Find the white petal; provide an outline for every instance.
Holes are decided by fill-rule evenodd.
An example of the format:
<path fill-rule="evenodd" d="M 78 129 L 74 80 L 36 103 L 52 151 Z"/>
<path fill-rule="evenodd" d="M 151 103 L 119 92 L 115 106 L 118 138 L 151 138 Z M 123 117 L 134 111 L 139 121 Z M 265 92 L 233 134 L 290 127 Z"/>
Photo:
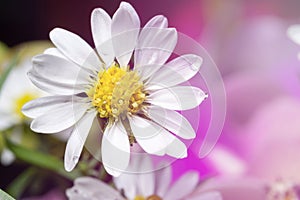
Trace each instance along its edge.
<path fill-rule="evenodd" d="M 87 113 L 78 121 L 78 122 L 74 127 L 72 131 L 72 133 L 67 143 L 64 158 L 64 164 L 66 171 L 70 171 L 74 168 L 78 161 L 80 156 L 87 137 L 90 130 L 95 117 L 97 113 L 96 111 L 92 111 Z"/>
<path fill-rule="evenodd" d="M 147 114 L 151 119 L 159 124 L 173 133 L 185 139 L 190 139 L 195 138 L 196 134 L 193 128 L 187 119 L 176 111 L 164 109 L 156 106 L 149 106 L 147 109 Z"/>
<path fill-rule="evenodd" d="M 167 109 L 174 110 L 186 110 L 194 108 L 198 106 L 207 96 L 202 90 L 196 87 L 186 86 L 177 86 L 175 87 L 167 88 L 155 91 L 148 96 L 146 101 L 151 104 L 159 106 Z"/>
<path fill-rule="evenodd" d="M 101 143 L 103 135 L 103 127 L 105 123 L 103 120 L 102 120 L 98 118 L 100 117 L 96 116 L 92 124 L 89 134 L 85 143 L 85 147 L 96 160 L 100 161 L 101 159 Z"/>
<path fill-rule="evenodd" d="M 111 25 L 112 21 L 110 17 L 103 9 L 99 8 L 93 10 L 91 18 L 91 26 L 93 38 L 96 48 L 98 53 L 102 59 L 106 64 L 107 67 L 113 62 L 114 58 L 114 54 L 111 35 Z"/>
<path fill-rule="evenodd" d="M 167 152 L 166 151 L 167 146 L 172 142 L 170 141 L 166 141 L 166 135 L 170 133 L 163 128 L 150 121 L 137 116 L 133 116 L 129 118 L 130 125 L 134 135 L 137 142 L 147 153 L 157 155 L 163 155 Z"/>
<path fill-rule="evenodd" d="M 33 131 L 41 133 L 56 133 L 66 129 L 70 127 L 76 123 L 83 115 L 89 107 L 90 106 L 88 103 L 78 102 L 71 102 L 63 107 L 59 107 L 56 109 L 51 110 L 43 115 L 38 117 L 32 121 L 31 126 L 30 126 Z"/>
<path fill-rule="evenodd" d="M 155 182 L 154 184 L 155 177 L 153 171 L 153 166 L 150 157 L 146 155 L 138 154 L 140 155 L 134 154 L 133 154 L 130 160 L 130 163 L 127 169 L 128 173 L 124 173 L 122 174 L 118 177 L 114 177 L 114 182 L 119 191 L 123 190 L 125 195 L 128 199 L 133 199 L 135 198 L 137 194 L 144 196 L 149 196 L 153 194 L 154 194 L 154 190 Z"/>
<path fill-rule="evenodd" d="M 69 84 L 73 85 L 78 84 L 88 84 L 89 82 L 89 75 L 87 71 L 81 68 L 77 65 L 67 60 L 60 57 L 54 56 L 53 55 L 41 54 L 42 55 L 35 56 L 32 60 L 33 68 L 35 72 L 42 76 L 46 77 L 51 80 L 58 82 L 66 83 Z"/>
<path fill-rule="evenodd" d="M 200 193 L 199 194 L 191 196 L 192 197 L 187 198 L 187 200 L 222 200 L 222 197 L 220 193 L 218 192 L 212 192 L 214 191 L 210 192 Z"/>
<path fill-rule="evenodd" d="M 89 44 L 85 42 L 82 38 L 75 34 L 63 29 L 59 28 L 54 28 L 50 33 L 50 39 L 59 50 L 61 52 L 68 58 L 79 65 L 94 71 L 95 70 L 99 70 L 104 65 L 100 62 L 98 57 L 94 50 L 91 48 Z"/>
<path fill-rule="evenodd" d="M 107 184 L 97 179 L 89 177 L 78 177 L 74 182 L 74 186 L 71 188 L 66 190 L 66 194 L 69 200 L 94 200 L 98 199 L 119 200 L 124 200 L 124 199 L 120 194 L 120 193 Z"/>
<path fill-rule="evenodd" d="M 156 179 L 155 188 L 156 194 L 161 197 L 165 196 L 166 193 L 169 188 L 169 184 L 170 186 L 172 175 L 171 168 L 169 165 L 157 171 L 155 171 L 155 181 Z"/>
<path fill-rule="evenodd" d="M 140 173 L 141 169 L 141 163 L 142 161 L 141 156 L 137 155 L 138 154 L 133 154 L 132 156 L 131 154 L 130 162 L 127 168 L 127 173 L 123 173 L 119 176 L 117 177 L 113 177 L 113 180 L 118 190 L 121 191 L 123 190 L 125 195 L 127 198 L 128 199 L 134 199 L 139 192 L 138 189 L 139 189 L 138 182 L 139 177 L 138 173 Z"/>
<path fill-rule="evenodd" d="M 187 149 L 184 143 L 182 142 L 177 138 L 171 134 L 169 134 L 165 136 L 165 138 L 169 144 L 167 148 L 166 149 L 166 154 L 172 157 L 177 158 L 181 158 L 179 159 L 186 158 L 187 156 Z"/>
<path fill-rule="evenodd" d="M 137 47 L 136 47 L 134 56 L 135 58 L 134 68 L 138 71 L 144 80 L 151 76 L 155 72 L 165 63 L 172 53 L 176 45 L 177 41 L 177 33 L 176 29 L 172 28 L 143 28 L 138 39 Z"/>
<path fill-rule="evenodd" d="M 71 126 L 71 127 L 64 130 L 56 133 L 52 135 L 61 141 L 66 142 L 67 142 L 71 135 L 74 128 L 74 126 Z"/>
<path fill-rule="evenodd" d="M 137 193 L 137 181 L 138 175 L 129 173 L 122 173 L 121 175 L 117 177 L 113 177 L 114 183 L 119 191 L 122 191 L 123 189 L 125 196 L 129 199 L 134 199 Z"/>
<path fill-rule="evenodd" d="M 182 83 L 190 79 L 197 74 L 199 70 L 202 63 L 202 58 L 196 55 L 191 54 L 188 54 L 181 56 L 173 60 L 162 67 L 147 81 L 147 85 L 146 87 L 151 90 L 152 89 L 157 89 L 161 88 L 174 86 Z"/>
<path fill-rule="evenodd" d="M 140 194 L 146 197 L 154 194 L 155 184 L 155 176 L 153 171 L 153 166 L 152 161 L 149 156 L 145 155 L 146 156 L 141 157 L 139 166 L 140 170 L 138 176 L 137 182 L 138 190 L 138 194 Z M 149 169 L 152 169 L 152 170 L 149 171 Z"/>
<path fill-rule="evenodd" d="M 73 102 L 71 101 L 78 101 L 79 99 L 80 98 L 71 95 L 65 96 L 67 95 L 62 95 L 58 96 L 49 96 L 38 98 L 27 103 L 23 106 L 22 111 L 24 115 L 31 118 L 35 118 L 44 114 L 49 111 L 62 108 Z"/>
<path fill-rule="evenodd" d="M 66 95 L 70 95 L 84 91 L 84 88 L 85 84 L 83 85 L 76 84 L 66 83 L 62 80 L 60 80 L 60 82 L 52 80 L 39 74 L 32 69 L 32 70 L 28 72 L 28 76 L 31 81 L 35 86 L 44 91 L 51 94 Z"/>
<path fill-rule="evenodd" d="M 193 192 L 195 189 L 197 185 L 199 180 L 198 173 L 196 172 L 187 172 L 176 181 L 173 186 L 169 189 L 167 193 L 164 197 L 163 199 L 166 200 L 182 199 Z"/>
<path fill-rule="evenodd" d="M 68 59 L 56 48 L 53 47 L 49 48 L 44 51 L 44 54 L 56 56 L 61 58 Z"/>
<path fill-rule="evenodd" d="M 159 15 L 155 16 L 148 21 L 144 27 L 145 28 L 167 28 L 168 26 L 168 22 L 167 18 L 162 15 Z"/>
<path fill-rule="evenodd" d="M 124 2 L 122 2 L 119 8 L 115 13 L 112 19 L 112 38 L 114 50 L 117 60 L 121 67 L 127 67 L 128 64 L 132 55 L 132 53 L 135 47 L 139 32 L 140 24 L 140 20 L 136 12 L 132 6 L 128 3 Z"/>
<path fill-rule="evenodd" d="M 117 121 L 119 122 L 115 122 L 112 126 L 106 128 L 102 139 L 102 161 L 105 168 L 108 173 L 114 176 L 119 176 L 128 167 L 130 156 L 130 146 L 127 133 L 120 121 Z"/>
<path fill-rule="evenodd" d="M 300 44 L 300 25 L 294 25 L 290 27 L 289 28 L 287 31 L 288 36 L 292 39 L 295 43 Z"/>
<path fill-rule="evenodd" d="M 4 148 L 1 155 L 1 164 L 5 166 L 7 166 L 11 164 L 13 164 L 11 163 L 15 160 L 15 156 L 9 149 L 5 148 Z"/>

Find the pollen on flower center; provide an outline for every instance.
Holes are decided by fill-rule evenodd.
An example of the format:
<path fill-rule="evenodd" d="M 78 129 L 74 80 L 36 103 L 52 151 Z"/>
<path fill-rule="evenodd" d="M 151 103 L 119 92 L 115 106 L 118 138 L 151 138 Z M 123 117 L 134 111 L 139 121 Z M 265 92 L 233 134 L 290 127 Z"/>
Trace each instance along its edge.
<path fill-rule="evenodd" d="M 162 200 L 159 196 L 155 195 L 152 195 L 146 198 L 145 198 L 142 196 L 139 195 L 135 197 L 134 200 Z"/>
<path fill-rule="evenodd" d="M 112 117 L 117 118 L 119 115 L 127 113 L 137 113 L 141 108 L 144 101 L 146 97 L 146 94 L 143 89 L 143 84 L 140 80 L 139 75 L 134 71 L 127 70 L 120 68 L 115 62 L 111 67 L 98 73 L 97 81 L 95 83 L 93 88 L 88 92 L 88 96 L 92 99 L 92 103 L 98 111 L 101 118 L 110 118 Z"/>

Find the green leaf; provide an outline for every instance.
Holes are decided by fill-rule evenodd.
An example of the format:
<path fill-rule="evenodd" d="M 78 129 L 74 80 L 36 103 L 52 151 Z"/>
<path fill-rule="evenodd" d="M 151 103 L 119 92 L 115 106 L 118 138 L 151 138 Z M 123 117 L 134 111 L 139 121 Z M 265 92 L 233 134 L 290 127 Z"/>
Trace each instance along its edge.
<path fill-rule="evenodd" d="M 22 146 L 13 143 L 7 139 L 6 138 L 6 143 L 8 148 L 15 154 L 16 158 L 23 161 L 33 165 L 36 166 L 53 171 L 68 179 L 73 180 L 81 175 L 79 171 L 75 169 L 71 172 L 67 172 L 65 171 L 63 162 L 58 158 L 44 153 L 25 148 Z"/>
<path fill-rule="evenodd" d="M 9 65 L 5 70 L 0 78 L 0 92 L 2 88 L 4 83 L 8 76 L 11 71 L 16 64 L 17 64 L 18 60 L 17 57 L 19 56 L 15 56 L 11 61 Z"/>
<path fill-rule="evenodd" d="M 2 190 L 0 188 L 0 199 L 3 200 L 15 200 L 15 199 Z"/>
<path fill-rule="evenodd" d="M 32 180 L 34 177 L 35 172 L 34 168 L 28 168 L 14 179 L 13 182 L 10 183 L 7 189 L 8 192 L 13 196 L 17 198 L 22 194 L 28 185 Z"/>

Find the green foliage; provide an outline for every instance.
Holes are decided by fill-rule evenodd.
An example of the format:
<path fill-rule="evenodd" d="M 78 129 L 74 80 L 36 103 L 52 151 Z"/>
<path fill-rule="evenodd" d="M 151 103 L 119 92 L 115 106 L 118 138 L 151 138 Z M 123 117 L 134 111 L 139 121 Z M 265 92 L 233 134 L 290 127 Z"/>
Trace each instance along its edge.
<path fill-rule="evenodd" d="M 18 60 L 18 56 L 15 56 L 11 61 L 9 65 L 4 71 L 0 77 L 0 93 L 2 88 L 4 84 L 4 83 L 8 76 L 11 71 L 16 64 L 17 64 Z"/>
<path fill-rule="evenodd" d="M 7 147 L 15 154 L 16 158 L 20 160 L 33 165 L 34 166 L 40 167 L 54 172 L 68 179 L 73 180 L 77 177 L 80 176 L 80 172 L 76 170 L 74 170 L 71 172 L 66 172 L 64 169 L 64 165 L 62 161 L 58 158 L 54 156 L 40 152 L 25 148 L 24 147 L 17 144 L 15 144 L 8 140 L 6 140 Z"/>

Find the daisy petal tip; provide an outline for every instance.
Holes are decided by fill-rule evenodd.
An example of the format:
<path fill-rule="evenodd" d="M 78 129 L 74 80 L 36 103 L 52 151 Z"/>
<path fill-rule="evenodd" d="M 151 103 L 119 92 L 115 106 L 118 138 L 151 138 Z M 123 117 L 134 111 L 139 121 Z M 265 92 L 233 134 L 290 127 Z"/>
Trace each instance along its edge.
<path fill-rule="evenodd" d="M 103 162 L 103 165 L 107 173 L 114 177 L 119 177 L 122 173 L 120 171 L 113 169 L 105 164 Z"/>
<path fill-rule="evenodd" d="M 93 9 L 93 10 L 91 14 L 91 16 L 94 16 L 101 12 L 102 9 L 100 8 L 97 8 Z"/>
<path fill-rule="evenodd" d="M 180 152 L 173 152 L 171 151 L 167 152 L 168 155 L 177 159 L 182 159 L 187 158 L 188 155 L 186 147 L 185 150 L 184 150 Z"/>
<path fill-rule="evenodd" d="M 74 159 L 72 160 L 67 160 L 65 159 L 64 163 L 64 167 L 67 172 L 71 172 L 75 167 L 78 162 L 78 158 L 74 157 Z"/>
<path fill-rule="evenodd" d="M 170 155 L 178 159 L 183 159 L 187 158 L 188 155 L 187 152 L 184 152 L 180 155 L 181 154 L 177 155 L 173 156 L 175 155 Z"/>
<path fill-rule="evenodd" d="M 206 92 L 205 92 L 199 88 L 196 88 L 195 86 L 196 97 L 200 99 L 201 99 L 200 103 L 209 97 L 208 93 Z"/>
<path fill-rule="evenodd" d="M 101 8 L 96 8 L 92 11 L 91 15 L 91 19 L 92 21 L 97 17 L 105 17 L 103 16 L 108 17 L 106 16 L 110 17 L 109 16 L 106 12 L 106 11 Z"/>
<path fill-rule="evenodd" d="M 190 133 L 186 135 L 189 135 L 185 138 L 183 139 L 189 139 L 187 140 L 195 139 L 196 135 L 195 131 L 193 129 L 189 132 Z"/>
<path fill-rule="evenodd" d="M 162 15 L 158 15 L 154 17 L 145 25 L 145 28 L 149 27 L 150 28 L 167 28 L 168 26 L 168 21 L 166 17 Z"/>
<path fill-rule="evenodd" d="M 167 22 L 168 21 L 166 17 L 163 15 L 158 15 L 153 18 L 161 22 Z"/>
<path fill-rule="evenodd" d="M 61 28 L 56 27 L 54 28 L 49 32 L 49 36 L 51 40 L 56 36 L 57 32 L 61 31 Z"/>
<path fill-rule="evenodd" d="M 194 63 L 193 61 L 191 68 L 192 66 L 192 69 L 199 71 L 199 70 L 203 63 L 203 58 L 199 56 L 195 55 L 194 56 Z"/>
<path fill-rule="evenodd" d="M 209 97 L 208 93 L 204 93 L 204 99 L 210 98 Z"/>
<path fill-rule="evenodd" d="M 57 39 L 59 39 L 64 33 L 68 32 L 70 32 L 64 29 L 59 27 L 56 27 L 52 29 L 49 33 L 49 36 L 50 40 L 54 43 L 55 47 L 57 45 L 52 41 L 57 41 Z"/>
<path fill-rule="evenodd" d="M 188 154 L 186 149 L 179 158 L 181 159 L 186 158 L 187 158 Z"/>
<path fill-rule="evenodd" d="M 25 103 L 21 109 L 21 112 L 27 117 L 32 118 L 28 112 L 30 109 L 30 104 L 31 106 L 30 102 L 26 102 L 28 103 Z"/>
<path fill-rule="evenodd" d="M 30 125 L 30 129 L 34 132 L 38 133 L 39 132 L 36 128 L 34 121 L 35 120 L 33 120 Z"/>
<path fill-rule="evenodd" d="M 126 9 L 130 8 L 128 9 L 134 9 L 132 5 L 130 3 L 123 1 L 121 2 L 119 7 L 128 8 Z"/>

